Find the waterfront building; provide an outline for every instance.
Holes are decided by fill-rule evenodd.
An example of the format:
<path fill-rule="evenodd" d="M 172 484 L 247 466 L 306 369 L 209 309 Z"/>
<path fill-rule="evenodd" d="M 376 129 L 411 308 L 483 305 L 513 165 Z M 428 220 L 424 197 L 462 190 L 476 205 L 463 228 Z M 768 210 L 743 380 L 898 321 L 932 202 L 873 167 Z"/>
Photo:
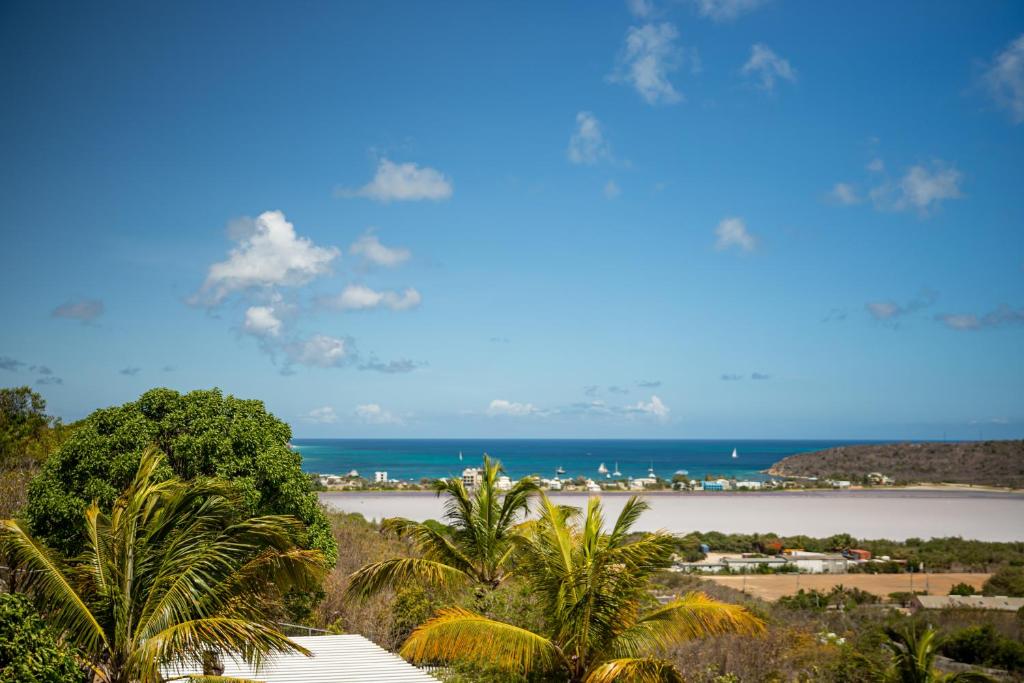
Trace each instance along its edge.
<path fill-rule="evenodd" d="M 496 483 L 496 487 L 498 491 L 506 492 L 511 490 L 512 486 L 512 482 L 509 476 L 502 475 L 498 477 Z"/>
<path fill-rule="evenodd" d="M 465 468 L 462 474 L 462 479 L 463 485 L 467 488 L 474 488 L 482 483 L 483 471 L 479 468 Z"/>
<path fill-rule="evenodd" d="M 382 483 L 386 484 L 388 481 L 388 475 L 387 471 L 376 471 L 374 474 L 374 482 L 379 484 Z"/>

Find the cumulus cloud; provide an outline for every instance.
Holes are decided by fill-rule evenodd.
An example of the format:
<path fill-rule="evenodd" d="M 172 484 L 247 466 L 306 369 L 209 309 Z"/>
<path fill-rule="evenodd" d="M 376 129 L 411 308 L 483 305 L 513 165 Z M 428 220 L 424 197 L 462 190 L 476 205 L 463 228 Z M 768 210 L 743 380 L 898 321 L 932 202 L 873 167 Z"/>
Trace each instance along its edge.
<path fill-rule="evenodd" d="M 323 301 L 328 307 L 346 311 L 369 310 L 383 307 L 396 311 L 408 310 L 419 306 L 422 300 L 420 293 L 414 288 L 407 288 L 401 292 L 395 291 L 380 291 L 361 285 L 349 285 L 339 295 Z"/>
<path fill-rule="evenodd" d="M 487 413 L 492 416 L 512 416 L 519 417 L 540 414 L 540 410 L 531 403 L 526 403 L 514 402 L 503 399 L 495 399 L 490 402 Z"/>
<path fill-rule="evenodd" d="M 865 306 L 871 317 L 880 322 L 896 327 L 899 319 L 931 306 L 936 301 L 936 296 L 933 292 L 925 291 L 919 296 L 902 305 L 891 300 L 883 300 L 868 302 Z"/>
<path fill-rule="evenodd" d="M 366 262 L 375 266 L 394 267 L 403 263 L 411 257 L 411 253 L 408 249 L 387 247 L 380 242 L 377 236 L 370 232 L 366 232 L 350 246 L 349 250 L 351 254 L 360 256 Z"/>
<path fill-rule="evenodd" d="M 0 369 L 15 372 L 20 371 L 26 364 L 23 362 L 7 356 L 2 356 L 0 359 Z"/>
<path fill-rule="evenodd" d="M 677 29 L 671 23 L 649 24 L 638 27 L 629 27 L 624 45 L 615 69 L 609 77 L 611 81 L 632 86 L 649 105 L 676 103 L 683 99 L 670 80 L 670 75 L 683 65 L 686 55 L 675 42 L 679 36 Z M 691 67 L 699 63 L 695 51 L 691 51 Z"/>
<path fill-rule="evenodd" d="M 1024 324 L 1024 308 L 1014 310 L 1005 304 L 997 309 L 983 315 L 969 314 L 939 314 L 935 318 L 951 329 L 962 331 L 970 331 L 1007 326 Z"/>
<path fill-rule="evenodd" d="M 828 195 L 829 199 L 834 202 L 843 205 L 851 205 L 859 203 L 861 200 L 855 189 L 851 184 L 841 182 L 835 184 Z"/>
<path fill-rule="evenodd" d="M 91 299 L 85 299 L 77 301 L 70 301 L 56 307 L 51 312 L 52 317 L 71 319 L 86 323 L 93 321 L 104 313 L 105 307 L 102 301 Z"/>
<path fill-rule="evenodd" d="M 925 216 L 942 201 L 963 197 L 960 187 L 963 177 L 956 168 L 941 161 L 937 160 L 929 165 L 914 165 L 897 183 L 887 182 L 871 190 L 870 196 L 877 209 L 897 211 L 911 209 Z"/>
<path fill-rule="evenodd" d="M 998 106 L 1007 110 L 1014 124 L 1024 123 L 1024 33 L 1010 43 L 1003 51 L 999 53 L 983 73 L 982 82 L 991 97 Z"/>
<path fill-rule="evenodd" d="M 360 363 L 358 367 L 361 370 L 380 372 L 386 374 L 402 374 L 412 372 L 424 364 L 408 359 L 401 359 L 384 362 L 372 357 L 370 359 Z"/>
<path fill-rule="evenodd" d="M 451 197 L 453 193 L 452 181 L 442 173 L 430 167 L 422 167 L 413 162 L 395 163 L 385 158 L 380 158 L 374 178 L 369 183 L 359 188 L 339 188 L 335 194 L 344 197 L 363 197 L 382 202 L 431 200 L 436 201 L 445 200 Z"/>
<path fill-rule="evenodd" d="M 645 402 L 641 400 L 635 404 L 628 406 L 624 409 L 627 414 L 641 415 L 645 415 L 653 417 L 659 420 L 667 420 L 671 409 L 657 396 L 652 394 L 649 401 Z"/>
<path fill-rule="evenodd" d="M 641 19 L 648 17 L 654 12 L 654 4 L 649 0 L 626 0 L 627 7 L 632 15 Z"/>
<path fill-rule="evenodd" d="M 126 367 L 118 371 L 121 375 L 130 376 L 136 376 L 142 369 L 138 367 Z"/>
<path fill-rule="evenodd" d="M 233 293 L 255 288 L 302 285 L 321 275 L 329 272 L 332 261 L 340 255 L 337 248 L 318 247 L 307 238 L 297 236 L 294 227 L 280 211 L 266 211 L 255 219 L 241 219 L 234 222 L 231 232 L 238 245 L 230 251 L 226 260 L 211 265 L 204 283 L 198 292 L 190 298 L 190 303 L 216 305 Z"/>
<path fill-rule="evenodd" d="M 608 199 L 615 199 L 621 194 L 621 190 L 617 183 L 612 180 L 608 180 L 603 189 L 604 196 Z"/>
<path fill-rule="evenodd" d="M 338 417 L 333 407 L 329 406 L 323 406 L 312 410 L 303 417 L 305 421 L 322 424 L 332 424 L 338 422 Z"/>
<path fill-rule="evenodd" d="M 571 135 L 567 153 L 568 160 L 572 163 L 577 164 L 593 165 L 611 157 L 610 147 L 605 137 L 600 122 L 590 111 L 581 111 L 576 116 L 576 129 Z"/>
<path fill-rule="evenodd" d="M 312 367 L 326 368 L 342 366 L 350 361 L 350 350 L 352 343 L 350 339 L 334 337 L 322 334 L 318 334 L 304 340 L 299 340 L 287 346 L 286 350 L 290 362 Z"/>
<path fill-rule="evenodd" d="M 390 412 L 382 408 L 379 404 L 372 403 L 357 406 L 354 412 L 357 418 L 367 424 L 402 424 L 402 420 L 397 416 Z"/>
<path fill-rule="evenodd" d="M 765 4 L 767 0 L 694 0 L 699 14 L 714 21 L 730 21 Z"/>
<path fill-rule="evenodd" d="M 760 81 L 759 87 L 767 91 L 772 91 L 778 79 L 786 80 L 792 82 L 796 81 L 796 71 L 787 60 L 778 55 L 764 44 L 758 43 L 752 46 L 750 57 L 741 70 L 743 74 L 754 78 Z"/>
<path fill-rule="evenodd" d="M 244 327 L 245 331 L 255 336 L 262 337 L 276 337 L 280 335 L 282 328 L 282 321 L 276 316 L 274 308 L 269 306 L 252 306 L 247 309 L 245 315 Z"/>
<path fill-rule="evenodd" d="M 729 217 L 722 220 L 715 229 L 716 243 L 715 247 L 719 250 L 724 250 L 734 247 L 746 252 L 753 252 L 757 246 L 757 238 L 748 231 L 743 220 L 737 217 Z"/>

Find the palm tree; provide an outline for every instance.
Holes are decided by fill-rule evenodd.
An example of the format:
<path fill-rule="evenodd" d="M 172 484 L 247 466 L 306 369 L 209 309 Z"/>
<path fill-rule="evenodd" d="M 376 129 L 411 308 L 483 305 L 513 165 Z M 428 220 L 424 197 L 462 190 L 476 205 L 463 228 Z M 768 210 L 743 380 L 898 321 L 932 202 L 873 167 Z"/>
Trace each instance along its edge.
<path fill-rule="evenodd" d="M 460 478 L 437 480 L 433 486 L 438 496 L 445 495 L 444 516 L 448 528 L 440 528 L 435 524 L 415 522 L 404 518 L 390 518 L 383 521 L 383 530 L 411 539 L 420 557 L 390 559 L 366 565 L 351 575 L 347 592 L 354 597 L 366 597 L 388 588 L 399 588 L 405 585 L 430 585 L 447 588 L 474 584 L 480 590 L 497 588 L 509 576 L 510 562 L 518 527 L 527 513 L 530 497 L 540 490 L 534 478 L 523 478 L 503 495 L 498 489 L 498 477 L 502 470 L 500 462 L 484 454 L 481 482 L 470 493 Z"/>
<path fill-rule="evenodd" d="M 943 674 L 935 669 L 935 660 L 942 642 L 938 633 L 930 624 L 925 627 L 913 626 L 901 631 L 888 626 L 885 630 L 888 641 L 884 644 L 893 653 L 893 659 L 888 668 L 881 679 L 893 683 L 984 683 L 992 681 L 992 678 L 979 672 L 962 672 Z"/>
<path fill-rule="evenodd" d="M 547 625 L 540 634 L 460 608 L 443 609 L 413 632 L 401 648 L 401 654 L 414 663 L 448 663 L 457 661 L 488 665 L 514 674 L 548 673 L 573 682 L 601 683 L 613 681 L 681 681 L 681 675 L 670 663 L 655 656 L 670 645 L 692 638 L 727 632 L 756 633 L 764 629 L 761 621 L 739 606 L 718 602 L 701 593 L 690 593 L 663 606 L 645 610 L 641 606 L 652 601 L 647 590 L 651 574 L 669 565 L 674 543 L 672 536 L 661 531 L 630 541 L 630 529 L 648 505 L 632 496 L 609 532 L 605 533 L 600 501 L 591 497 L 582 523 L 578 512 L 557 506 L 542 494 L 541 516 L 521 543 L 522 576 L 547 610 Z"/>
<path fill-rule="evenodd" d="M 144 454 L 133 482 L 115 503 L 109 515 L 102 513 L 95 502 L 85 511 L 84 530 L 89 540 L 84 555 L 68 561 L 32 537 L 15 520 L 0 521 L 0 547 L 15 558 L 25 577 L 21 586 L 39 600 L 49 623 L 77 648 L 97 683 L 155 683 L 161 680 L 161 668 L 215 660 L 222 651 L 258 664 L 269 653 L 288 651 L 306 652 L 273 627 L 269 608 L 290 589 L 315 589 L 326 567 L 320 552 L 301 549 L 297 543 L 304 531 L 300 521 L 283 515 L 238 519 L 239 502 L 226 482 L 207 480 L 185 482 L 175 477 L 158 481 L 163 456 L 153 449 Z"/>

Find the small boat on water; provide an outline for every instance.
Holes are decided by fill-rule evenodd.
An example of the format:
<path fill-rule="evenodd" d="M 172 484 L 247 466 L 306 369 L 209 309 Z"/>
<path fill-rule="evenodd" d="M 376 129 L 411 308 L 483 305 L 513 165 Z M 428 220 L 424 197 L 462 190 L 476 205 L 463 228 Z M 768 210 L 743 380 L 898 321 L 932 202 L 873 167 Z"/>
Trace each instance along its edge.
<path fill-rule="evenodd" d="M 737 448 L 736 450 L 735 447 L 733 451 L 731 457 L 734 459 L 738 458 Z"/>
<path fill-rule="evenodd" d="M 556 474 L 560 476 L 565 474 L 566 470 L 561 466 L 559 466 L 556 470 Z"/>
<path fill-rule="evenodd" d="M 609 471 L 603 462 L 599 465 L 598 469 L 598 473 L 604 475 L 608 475 Z"/>
<path fill-rule="evenodd" d="M 689 474 L 688 470 L 682 469 L 675 471 L 675 474 L 680 475 L 686 476 Z"/>
<path fill-rule="evenodd" d="M 622 474 L 619 470 L 617 462 L 616 461 L 614 471 L 611 475 L 619 479 L 622 475 Z"/>

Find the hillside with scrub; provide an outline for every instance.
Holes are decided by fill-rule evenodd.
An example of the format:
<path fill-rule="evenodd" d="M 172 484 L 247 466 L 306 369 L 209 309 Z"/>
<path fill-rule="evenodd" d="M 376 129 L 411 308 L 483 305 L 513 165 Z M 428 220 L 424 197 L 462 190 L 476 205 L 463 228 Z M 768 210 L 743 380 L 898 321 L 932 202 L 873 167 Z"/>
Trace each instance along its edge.
<path fill-rule="evenodd" d="M 774 464 L 767 472 L 773 476 L 848 480 L 855 483 L 866 482 L 872 473 L 880 473 L 900 483 L 947 483 L 1019 488 L 1024 488 L 1024 440 L 1001 441 L 897 443 L 845 446 L 790 456 Z"/>

